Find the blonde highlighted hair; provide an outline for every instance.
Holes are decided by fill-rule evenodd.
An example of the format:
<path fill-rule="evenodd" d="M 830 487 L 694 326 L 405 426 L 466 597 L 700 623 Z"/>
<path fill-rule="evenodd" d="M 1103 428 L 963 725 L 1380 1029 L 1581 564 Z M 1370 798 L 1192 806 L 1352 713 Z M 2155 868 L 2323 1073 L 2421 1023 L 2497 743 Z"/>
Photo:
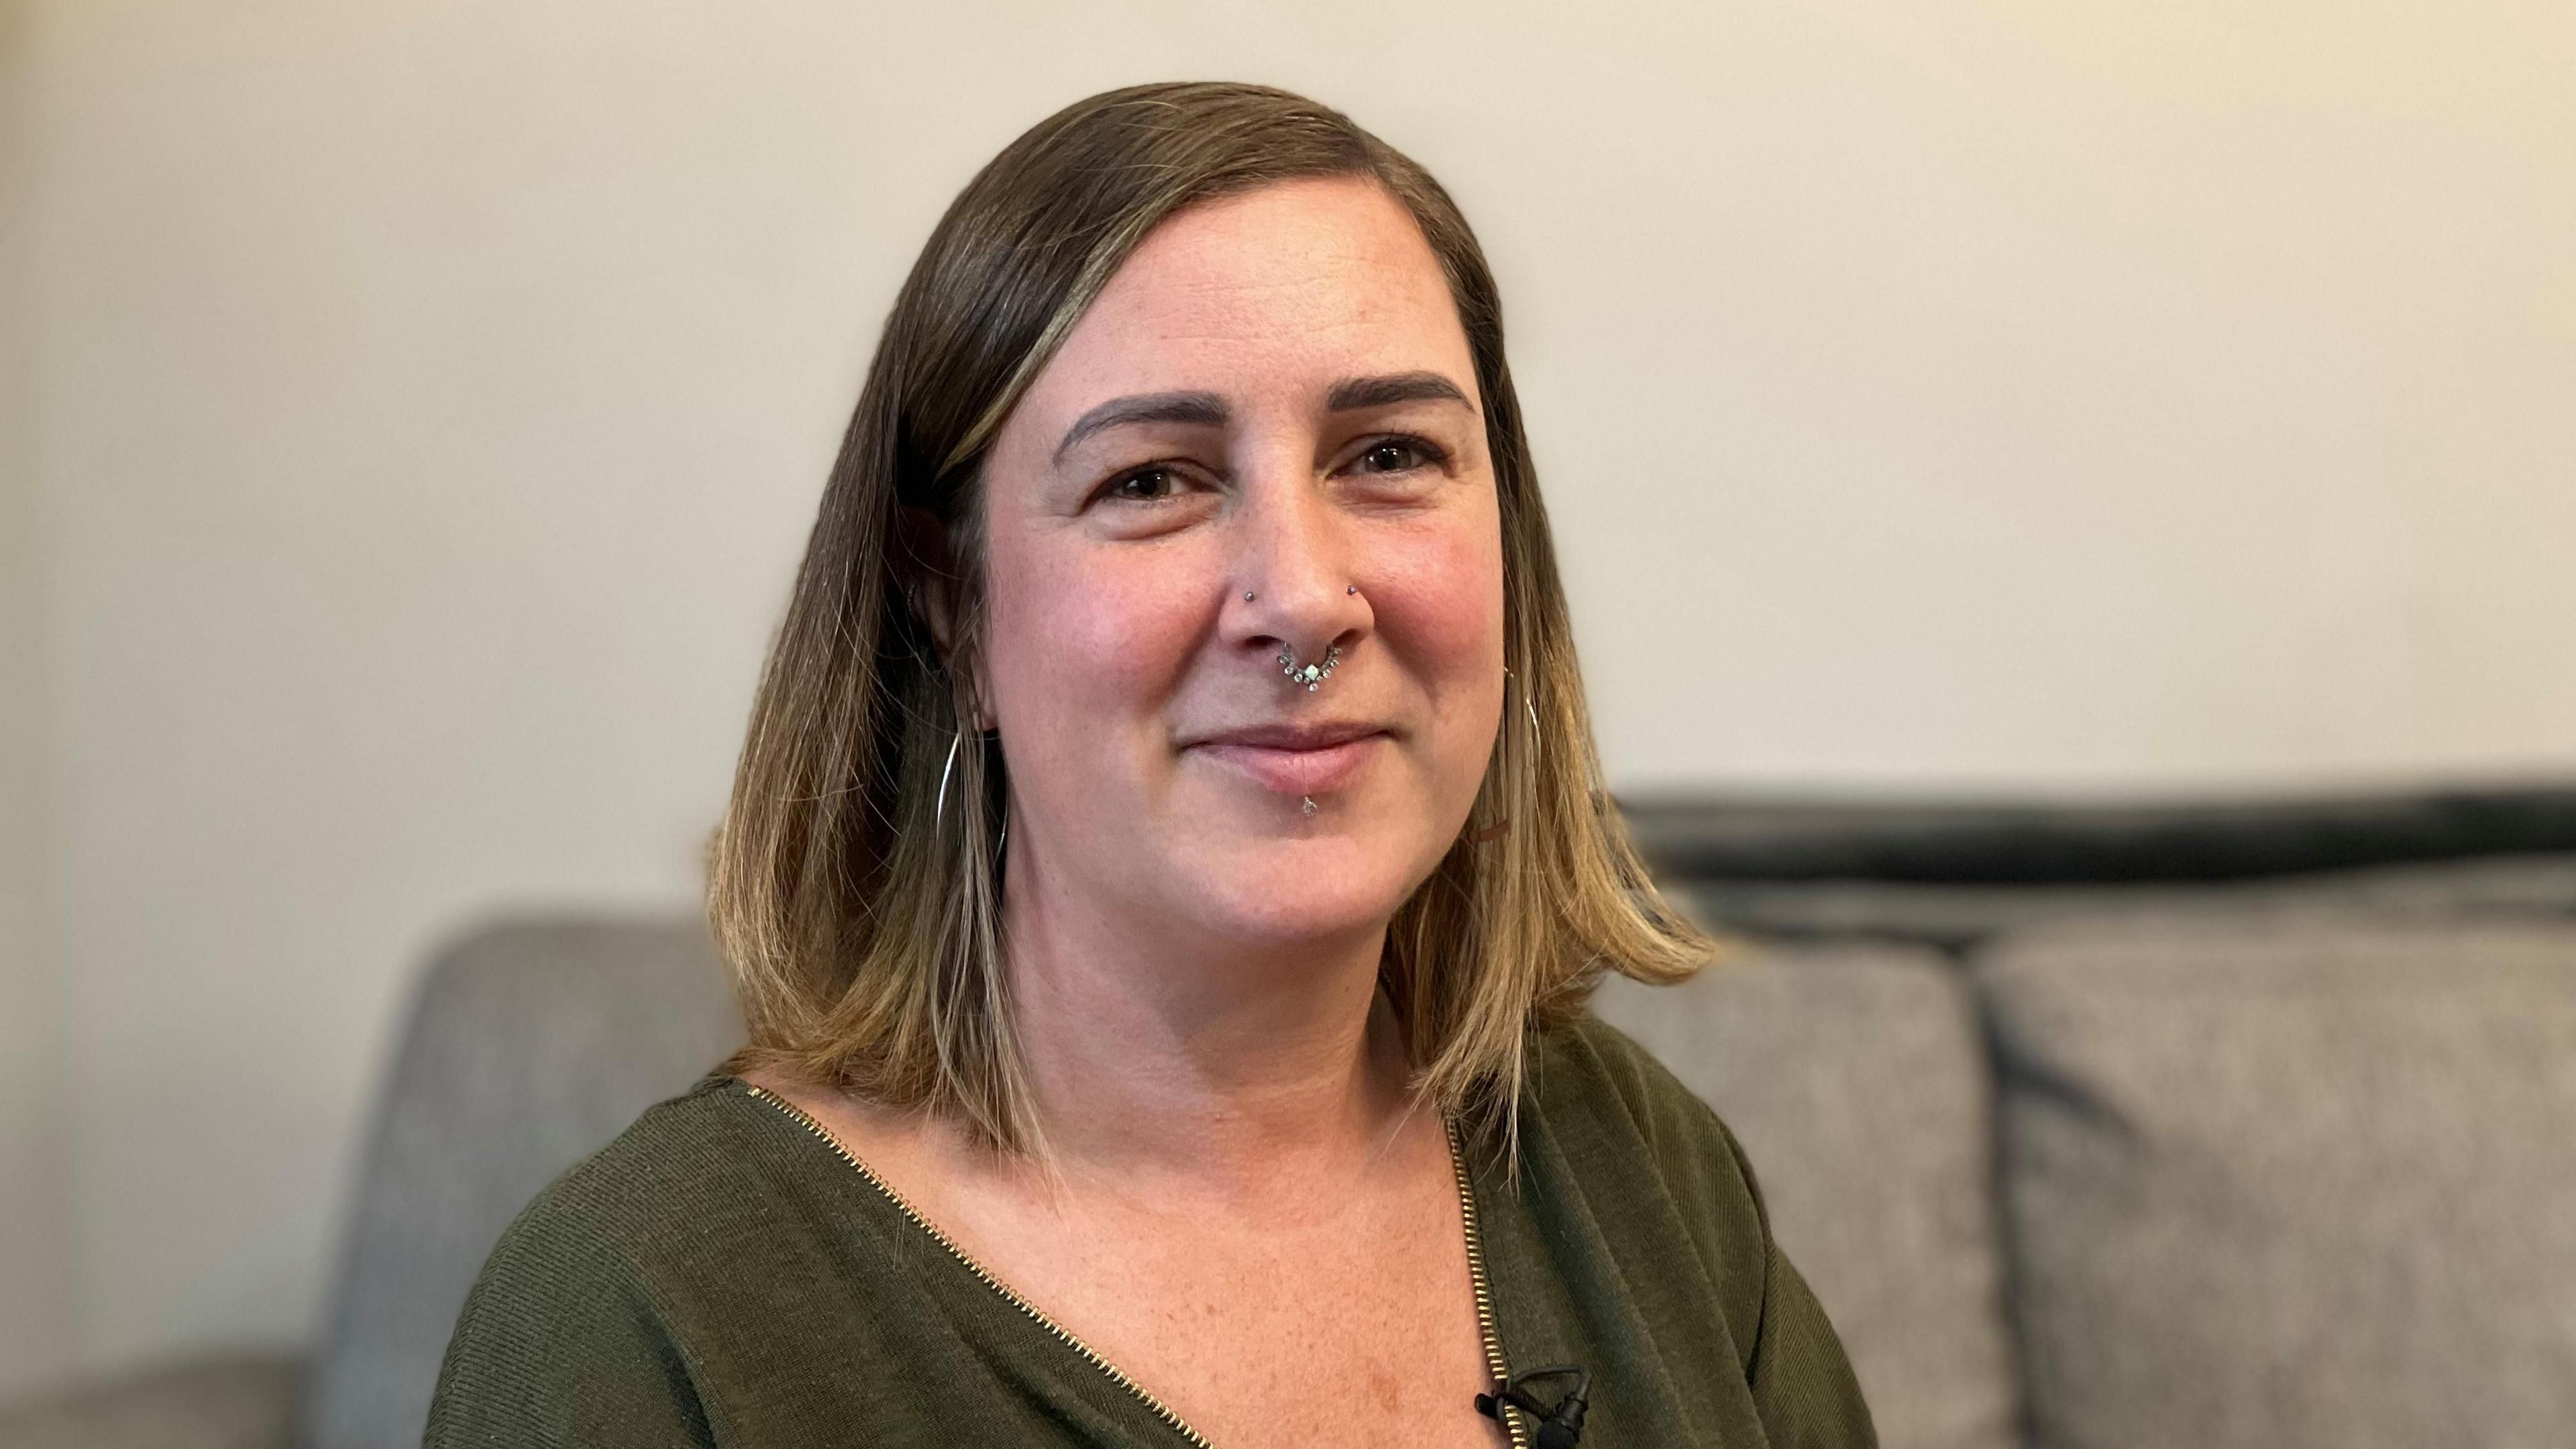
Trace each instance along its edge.
<path fill-rule="evenodd" d="M 1025 1071 L 1015 1043 L 1001 913 L 998 834 L 1008 784 L 994 740 L 960 725 L 978 717 L 968 689 L 982 625 L 979 468 L 1003 420 L 1113 273 L 1153 227 L 1191 204 L 1294 178 L 1370 176 L 1409 210 L 1441 264 L 1474 358 L 1499 504 L 1508 689 L 1494 749 L 1464 833 L 1392 919 L 1380 969 L 1426 1102 L 1464 1118 L 1491 1142 L 1513 1138 L 1529 1033 L 1579 1010 L 1604 970 L 1662 983 L 1687 977 L 1711 948 L 1657 893 L 1603 792 L 1553 546 L 1504 352 L 1500 300 L 1480 247 L 1450 196 L 1419 166 L 1330 108 L 1275 88 L 1178 82 L 1127 88 L 1079 101 L 1022 134 L 970 181 L 940 220 L 897 297 L 849 425 L 761 682 L 711 868 L 709 913 L 751 1032 L 732 1069 L 768 1068 L 884 1103 L 952 1116 L 987 1144 L 1018 1151 L 1037 1141 Z M 950 540 L 943 577 L 957 624 L 943 654 L 916 604 L 933 552 L 907 546 L 906 516 L 935 518 Z"/>

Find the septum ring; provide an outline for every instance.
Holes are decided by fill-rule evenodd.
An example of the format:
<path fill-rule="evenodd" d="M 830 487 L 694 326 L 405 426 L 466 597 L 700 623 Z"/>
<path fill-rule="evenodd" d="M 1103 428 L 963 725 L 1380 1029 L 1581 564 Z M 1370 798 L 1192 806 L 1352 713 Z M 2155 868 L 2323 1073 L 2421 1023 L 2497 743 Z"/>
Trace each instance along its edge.
<path fill-rule="evenodd" d="M 1329 645 L 1321 661 L 1302 665 L 1297 662 L 1292 648 L 1284 643 L 1277 658 L 1284 675 L 1293 683 L 1303 685 L 1308 692 L 1317 692 L 1322 681 L 1333 673 L 1342 654 L 1339 644 Z"/>

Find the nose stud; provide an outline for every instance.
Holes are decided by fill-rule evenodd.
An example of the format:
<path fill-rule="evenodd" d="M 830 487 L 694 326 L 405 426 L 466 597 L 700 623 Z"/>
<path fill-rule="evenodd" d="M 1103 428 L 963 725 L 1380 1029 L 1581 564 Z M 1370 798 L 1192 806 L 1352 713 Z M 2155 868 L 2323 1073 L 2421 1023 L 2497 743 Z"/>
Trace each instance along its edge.
<path fill-rule="evenodd" d="M 1356 583 L 1351 583 L 1346 586 L 1346 595 L 1356 595 L 1359 591 Z M 1254 602 L 1257 596 L 1255 592 L 1247 590 L 1243 595 L 1244 602 Z"/>
<path fill-rule="evenodd" d="M 1331 675 L 1338 664 L 1341 653 L 1339 645 L 1329 645 L 1324 657 L 1316 663 L 1299 664 L 1291 647 L 1283 645 L 1277 658 L 1284 674 L 1292 683 L 1301 684 L 1310 692 L 1318 690 L 1322 681 Z"/>

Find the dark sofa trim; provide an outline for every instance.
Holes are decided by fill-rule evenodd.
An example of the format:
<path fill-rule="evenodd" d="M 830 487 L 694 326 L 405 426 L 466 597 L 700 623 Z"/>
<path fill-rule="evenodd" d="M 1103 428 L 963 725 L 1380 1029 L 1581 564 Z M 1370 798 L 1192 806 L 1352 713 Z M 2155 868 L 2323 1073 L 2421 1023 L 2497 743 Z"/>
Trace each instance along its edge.
<path fill-rule="evenodd" d="M 2576 786 L 2543 786 L 2250 802 L 1861 804 L 1844 802 L 1645 796 L 1620 801 L 1620 808 L 1651 866 L 1661 875 L 1756 881 L 1862 880 L 1932 884 L 2044 885 L 2230 881 L 2382 865 L 2576 850 Z"/>

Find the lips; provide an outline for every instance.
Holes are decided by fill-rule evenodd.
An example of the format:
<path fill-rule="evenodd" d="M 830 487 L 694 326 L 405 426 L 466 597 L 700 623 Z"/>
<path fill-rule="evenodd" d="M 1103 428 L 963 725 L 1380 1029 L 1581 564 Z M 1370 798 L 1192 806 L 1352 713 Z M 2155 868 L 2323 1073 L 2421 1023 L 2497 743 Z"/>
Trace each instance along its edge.
<path fill-rule="evenodd" d="M 1343 788 L 1350 784 L 1389 737 L 1381 728 L 1361 723 L 1324 724 L 1301 726 L 1272 726 L 1225 732 L 1193 743 L 1189 750 L 1241 774 L 1270 791 L 1287 796 L 1307 796 Z"/>

